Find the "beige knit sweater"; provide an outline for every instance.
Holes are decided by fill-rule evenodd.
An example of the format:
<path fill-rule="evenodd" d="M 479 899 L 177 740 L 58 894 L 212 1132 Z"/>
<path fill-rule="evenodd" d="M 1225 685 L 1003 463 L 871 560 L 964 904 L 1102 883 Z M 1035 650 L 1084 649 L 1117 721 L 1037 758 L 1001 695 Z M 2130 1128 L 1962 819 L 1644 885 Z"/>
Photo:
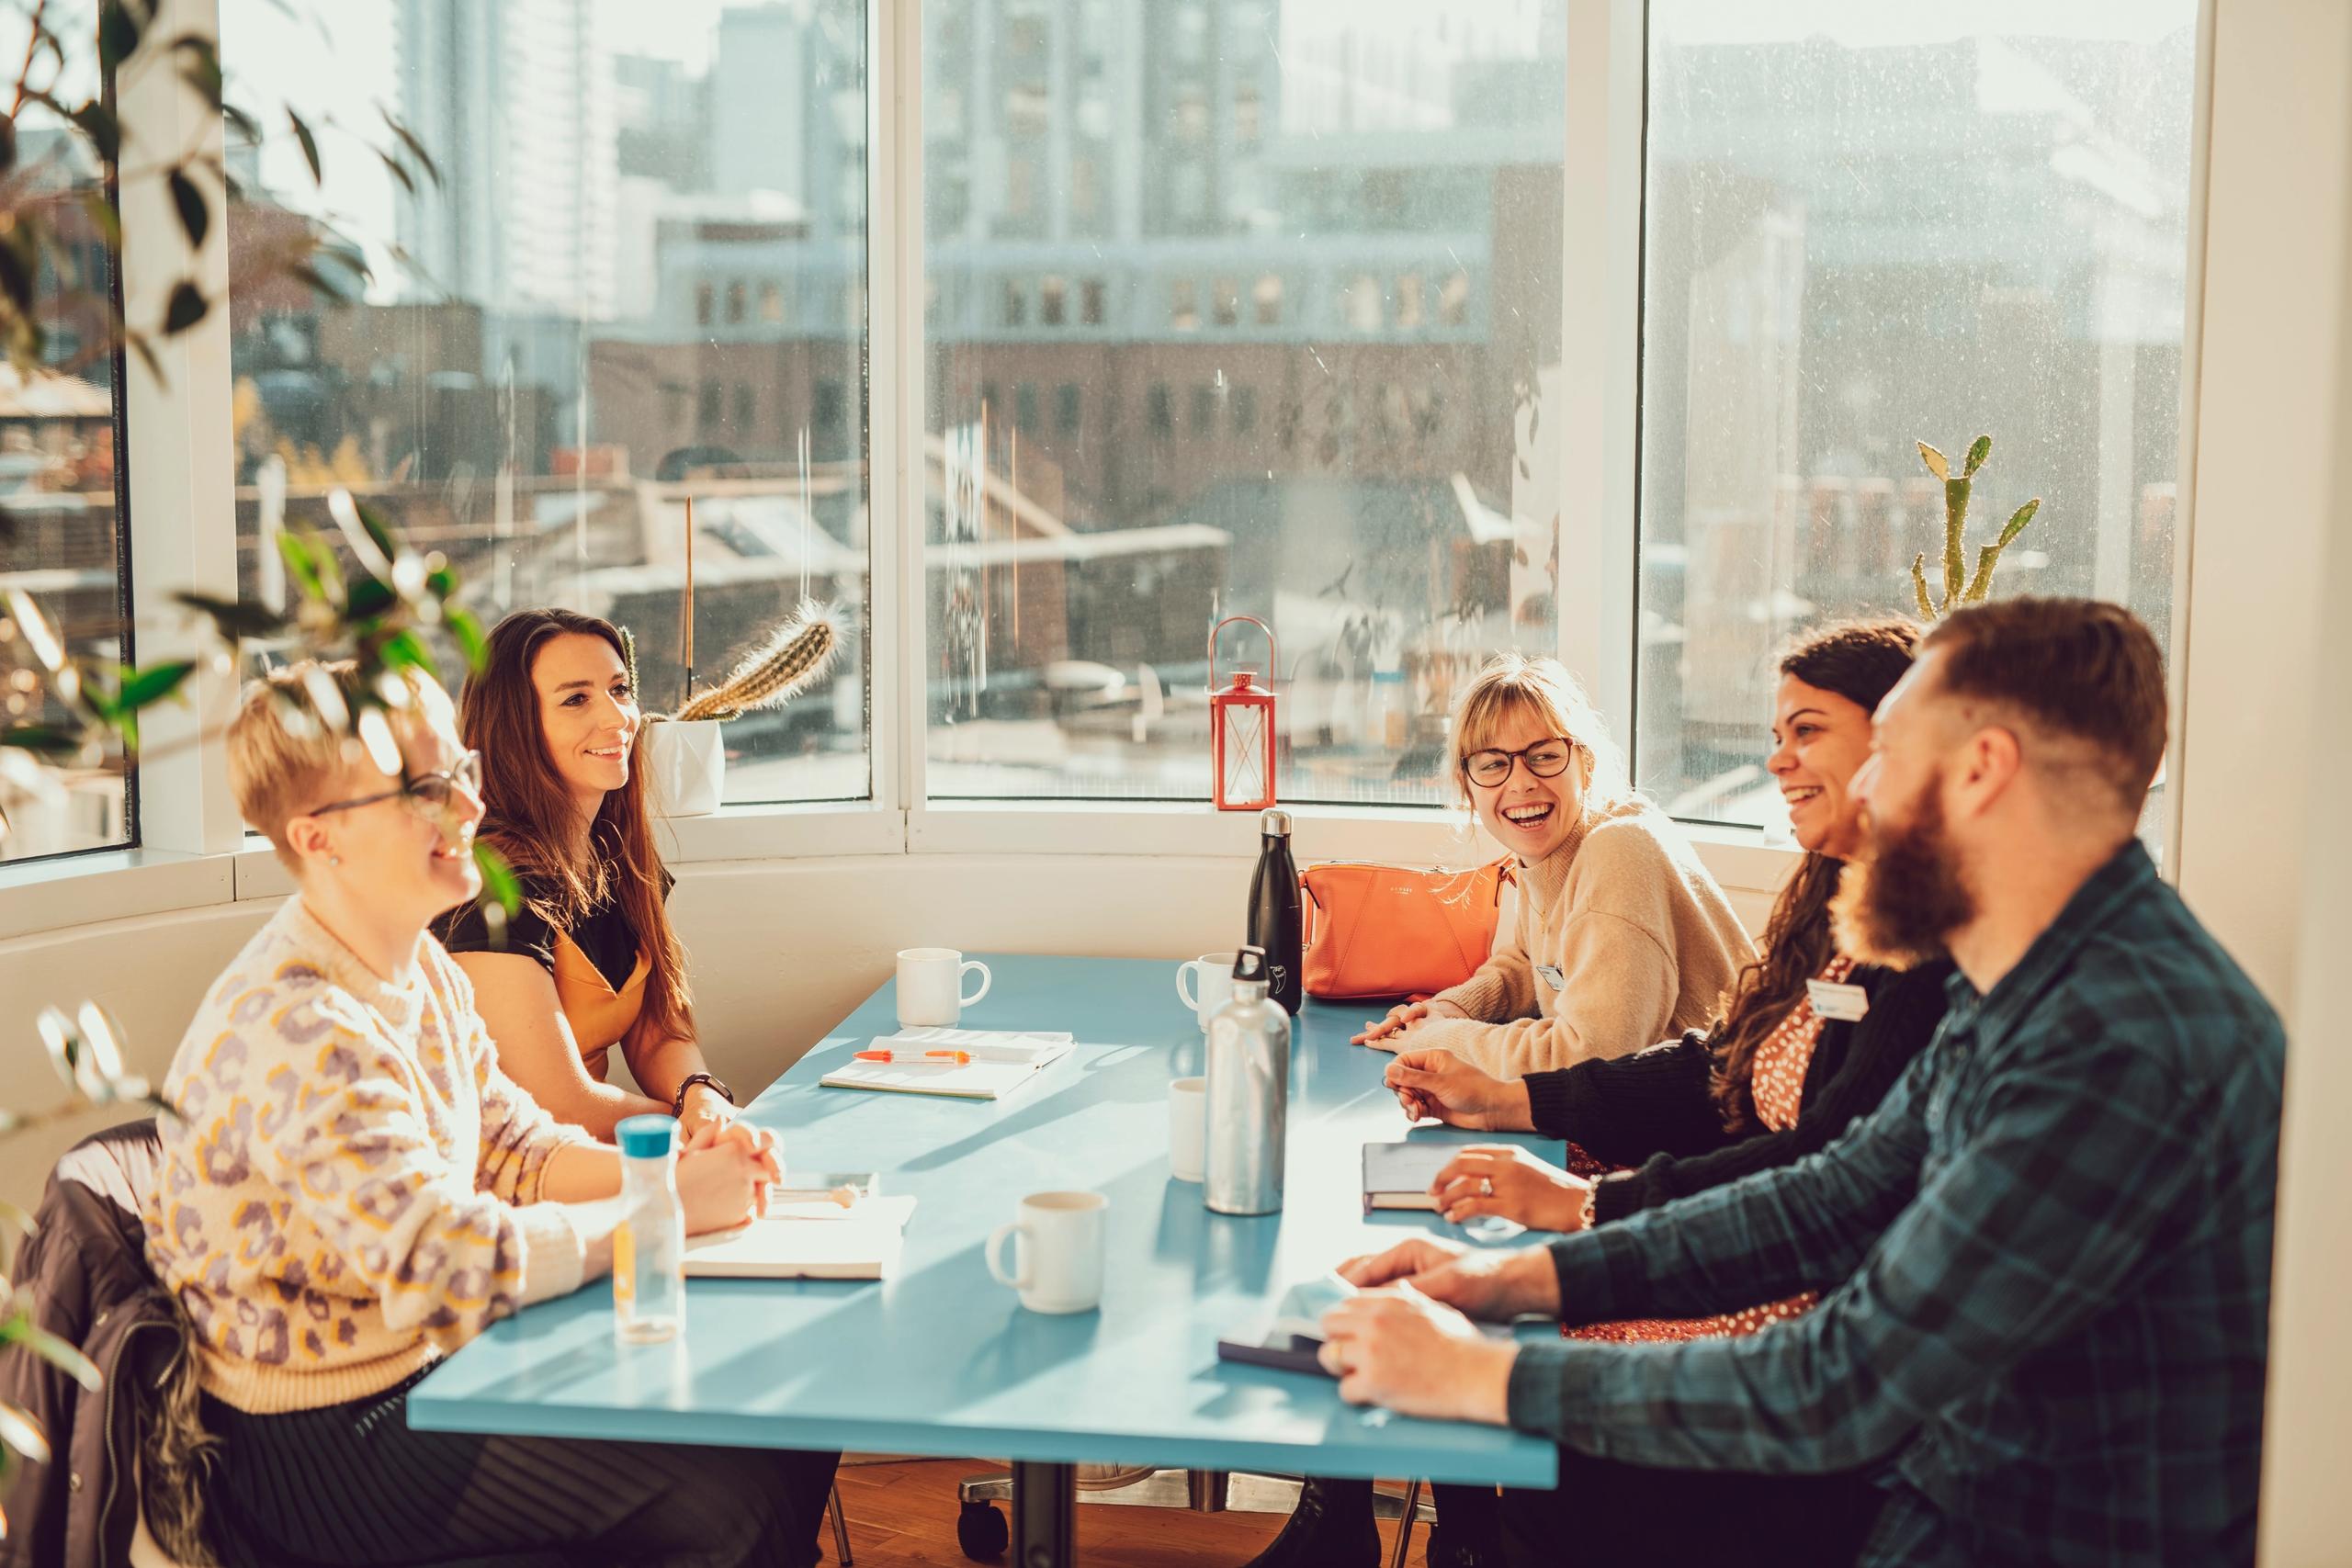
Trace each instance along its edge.
<path fill-rule="evenodd" d="M 1755 950 L 1719 886 L 1698 861 L 1684 835 L 1662 811 L 1637 800 L 1589 818 L 1557 851 L 1520 869 L 1517 919 L 1472 977 L 1438 996 L 1467 1011 L 1467 1020 L 1431 1019 L 1415 1024 L 1396 1043 L 1400 1049 L 1444 1048 L 1494 1075 L 1512 1078 L 1594 1058 L 1623 1056 L 1710 1021 Z"/>
<path fill-rule="evenodd" d="M 435 941 L 421 937 L 410 983 L 385 984 L 309 912 L 291 897 L 227 966 L 185 1034 L 164 1087 L 179 1113 L 159 1118 L 164 1163 L 144 1214 L 149 1260 L 193 1321 L 205 1390 L 243 1411 L 268 1414 L 321 1407 L 381 1393 L 520 1304 L 575 1290 L 584 1270 L 583 1243 L 560 1205 L 537 1202 L 549 1156 L 588 1134 L 556 1122 L 500 1070 L 465 976 Z"/>

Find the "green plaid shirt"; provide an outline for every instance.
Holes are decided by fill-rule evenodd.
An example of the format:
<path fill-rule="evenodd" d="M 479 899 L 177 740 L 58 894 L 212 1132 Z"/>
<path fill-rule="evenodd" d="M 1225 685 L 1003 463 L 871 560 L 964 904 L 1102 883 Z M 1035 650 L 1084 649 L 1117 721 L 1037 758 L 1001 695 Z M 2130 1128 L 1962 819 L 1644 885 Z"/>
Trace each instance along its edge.
<path fill-rule="evenodd" d="M 2252 1562 L 2254 1549 L 2284 1038 L 2278 1016 L 2132 843 L 2098 872 L 1988 996 L 1954 976 L 1946 1021 L 1877 1111 L 1815 1156 L 1552 1244 L 1567 1321 L 1710 1314 L 1816 1288 L 1825 1297 L 1810 1314 L 1748 1337 L 1635 1347 L 1565 1342 L 1524 1347 L 1510 1381 L 1511 1423 L 1589 1453 L 1654 1466 L 1817 1473 L 1893 1460 L 1889 1503 L 1862 1557 L 1865 1564 Z"/>

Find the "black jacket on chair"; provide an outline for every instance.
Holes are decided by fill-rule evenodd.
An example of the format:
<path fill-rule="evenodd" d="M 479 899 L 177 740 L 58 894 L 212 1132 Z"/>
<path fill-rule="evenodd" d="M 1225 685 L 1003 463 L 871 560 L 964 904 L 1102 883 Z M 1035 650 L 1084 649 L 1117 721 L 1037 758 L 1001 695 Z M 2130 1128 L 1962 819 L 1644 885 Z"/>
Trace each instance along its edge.
<path fill-rule="evenodd" d="M 96 1392 L 85 1391 L 73 1377 L 19 1347 L 0 1355 L 0 1399 L 25 1409 L 42 1427 L 52 1451 L 49 1464 L 23 1462 L 11 1473 L 5 1500 L 8 1533 L 0 1542 L 0 1564 L 99 1568 L 127 1561 L 136 1529 L 141 1426 L 164 1380 L 183 1373 L 184 1331 L 175 1304 L 147 1267 L 140 1207 L 161 1162 L 153 1118 L 102 1131 L 69 1150 L 53 1170 L 35 1218 L 35 1229 L 16 1258 L 15 1282 L 31 1291 L 38 1325 L 84 1350 L 103 1377 Z"/>

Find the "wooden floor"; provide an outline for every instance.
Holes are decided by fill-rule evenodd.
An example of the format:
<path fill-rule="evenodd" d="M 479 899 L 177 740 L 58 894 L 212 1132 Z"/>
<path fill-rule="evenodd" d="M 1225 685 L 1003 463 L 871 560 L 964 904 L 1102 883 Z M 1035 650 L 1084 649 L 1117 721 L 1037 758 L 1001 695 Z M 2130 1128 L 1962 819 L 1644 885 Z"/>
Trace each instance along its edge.
<path fill-rule="evenodd" d="M 977 1459 L 843 1465 L 838 1480 L 848 1520 L 855 1568 L 949 1568 L 968 1563 L 956 1540 L 956 1485 L 963 1478 L 996 1468 Z M 1081 1560 L 1086 1568 L 1227 1568 L 1245 1562 L 1272 1540 L 1283 1522 L 1276 1515 L 1235 1513 L 1198 1514 L 1184 1510 L 1080 1504 L 1077 1515 Z M 1396 1526 L 1384 1522 L 1382 1562 L 1385 1563 Z M 1421 1534 L 1417 1530 L 1410 1561 L 1418 1568 L 1423 1563 Z M 822 1538 L 829 1565 L 833 1562 L 834 1541 L 829 1526 Z"/>

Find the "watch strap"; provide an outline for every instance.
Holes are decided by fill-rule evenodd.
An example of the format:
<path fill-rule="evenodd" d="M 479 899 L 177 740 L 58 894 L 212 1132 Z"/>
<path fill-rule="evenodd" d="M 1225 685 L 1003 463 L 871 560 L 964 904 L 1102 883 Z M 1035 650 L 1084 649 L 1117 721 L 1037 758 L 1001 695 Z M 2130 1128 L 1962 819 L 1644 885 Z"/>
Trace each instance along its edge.
<path fill-rule="evenodd" d="M 689 1074 L 680 1084 L 673 1097 L 672 1113 L 673 1117 L 682 1117 L 685 1095 L 697 1084 L 707 1084 L 731 1105 L 736 1103 L 734 1096 L 727 1085 L 713 1074 L 705 1071 Z"/>

